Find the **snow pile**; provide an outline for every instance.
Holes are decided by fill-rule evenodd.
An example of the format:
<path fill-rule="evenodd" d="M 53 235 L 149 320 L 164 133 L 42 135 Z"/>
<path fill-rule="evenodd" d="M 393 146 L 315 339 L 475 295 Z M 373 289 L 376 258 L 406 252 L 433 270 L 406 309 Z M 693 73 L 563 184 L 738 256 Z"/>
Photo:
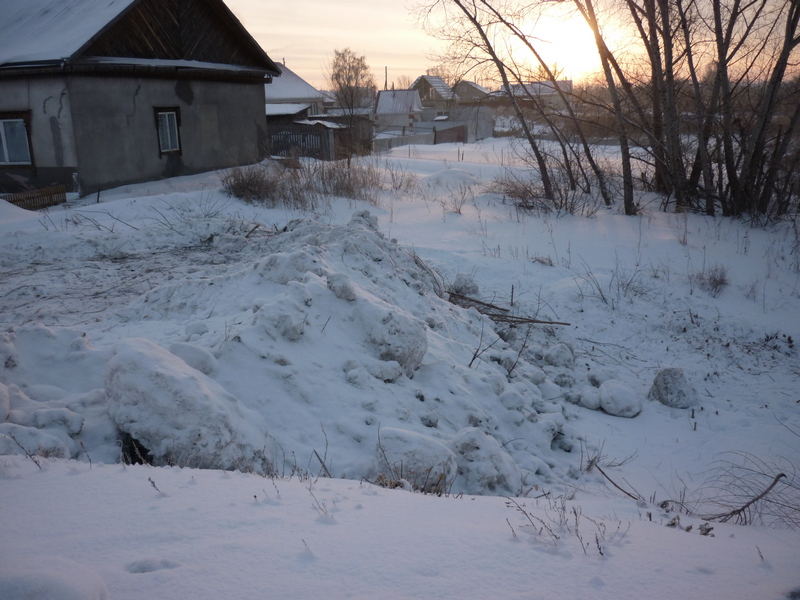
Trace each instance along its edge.
<path fill-rule="evenodd" d="M 3 560 L 0 566 L 0 597 L 9 600 L 21 600 L 29 598 L 39 600 L 107 600 L 109 596 L 106 584 L 97 572 L 72 560 L 59 556 L 51 556 L 24 563 Z"/>
<path fill-rule="evenodd" d="M 193 345 L 213 353 L 213 378 L 245 405 L 263 415 L 269 434 L 262 439 L 270 460 L 280 473 L 289 465 L 351 477 L 399 476 L 400 471 L 441 475 L 459 491 L 516 493 L 550 478 L 553 467 L 563 474 L 574 459 L 563 452 L 578 441 L 558 402 L 545 402 L 543 393 L 561 389 L 493 333 L 493 324 L 481 314 L 454 306 L 441 297 L 441 280 L 422 262 L 378 231 L 376 219 L 367 212 L 357 212 L 347 225 L 326 225 L 313 221 L 294 221 L 270 240 L 271 253 L 236 272 L 202 281 L 184 280 L 162 286 L 134 302 L 123 314 L 127 320 L 189 321 L 183 333 L 188 342 L 178 347 L 185 356 Z M 470 358 L 492 335 L 492 348 L 470 367 Z M 482 431 L 481 450 L 465 450 L 464 435 L 474 443 L 476 429 Z M 190 316 L 207 314 L 205 330 Z M 380 438 L 388 445 L 377 457 L 373 451 Z M 239 375 L 242 364 L 247 366 L 247 380 Z M 458 478 L 452 475 L 458 457 Z"/>
<path fill-rule="evenodd" d="M 253 470 L 264 475 L 271 471 L 261 450 L 266 436 L 266 426 L 259 415 L 241 406 L 238 400 L 205 375 L 174 355 L 148 340 L 130 339 L 120 343 L 107 366 L 105 387 L 109 414 L 121 432 L 128 435 L 149 452 L 151 460 L 156 465 L 181 464 L 202 468 Z"/>
<path fill-rule="evenodd" d="M 579 434 L 567 423 L 575 411 L 563 400 L 575 380 L 573 351 L 566 344 L 515 346 L 499 338 L 491 321 L 473 309 L 465 310 L 445 300 L 441 278 L 418 258 L 379 232 L 376 218 L 363 210 L 342 226 L 297 219 L 267 240 L 267 255 L 217 275 L 167 281 L 115 313 L 125 323 L 136 323 L 159 341 L 127 337 L 100 351 L 93 347 L 85 331 L 28 325 L 11 328 L 3 337 L 0 373 L 9 386 L 0 395 L 8 395 L 9 421 L 1 426 L 4 453 L 28 451 L 66 457 L 95 456 L 95 460 L 146 459 L 157 463 L 284 474 L 300 470 L 356 478 L 401 478 L 423 488 L 436 480 L 459 492 L 516 494 L 574 472 Z M 597 405 L 610 414 L 632 417 L 642 408 L 632 391 L 606 382 Z M 549 374 L 527 361 L 538 353 L 548 366 Z M 462 277 L 459 290 L 478 291 Z"/>

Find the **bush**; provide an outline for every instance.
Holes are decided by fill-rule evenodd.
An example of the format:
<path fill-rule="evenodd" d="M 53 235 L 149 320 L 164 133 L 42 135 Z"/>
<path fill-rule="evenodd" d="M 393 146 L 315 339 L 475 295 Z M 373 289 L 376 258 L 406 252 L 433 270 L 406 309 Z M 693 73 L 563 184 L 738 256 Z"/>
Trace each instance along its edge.
<path fill-rule="evenodd" d="M 492 191 L 510 199 L 518 210 L 526 210 L 541 214 L 546 214 L 554 212 L 558 215 L 569 214 L 574 215 L 591 216 L 596 213 L 599 207 L 599 200 L 595 195 L 586 193 L 578 189 L 572 189 L 565 171 L 555 169 L 551 171 L 551 182 L 554 197 L 552 200 L 544 198 L 544 189 L 540 181 L 526 173 L 522 175 L 514 172 L 509 168 L 495 180 Z"/>
<path fill-rule="evenodd" d="M 708 293 L 713 297 L 718 297 L 729 283 L 726 268 L 720 265 L 717 265 L 690 275 L 690 282 L 695 283 L 702 289 Z"/>
<path fill-rule="evenodd" d="M 347 165 L 346 161 L 327 162 L 321 161 L 300 162 L 298 168 L 286 168 L 276 163 L 268 162 L 228 170 L 221 177 L 223 188 L 228 194 L 249 202 L 260 202 L 272 207 L 280 205 L 296 209 L 314 211 L 320 209 L 328 196 L 334 196 L 363 201 L 376 206 L 378 199 L 378 194 L 382 187 L 382 173 L 377 167 L 369 162 Z"/>

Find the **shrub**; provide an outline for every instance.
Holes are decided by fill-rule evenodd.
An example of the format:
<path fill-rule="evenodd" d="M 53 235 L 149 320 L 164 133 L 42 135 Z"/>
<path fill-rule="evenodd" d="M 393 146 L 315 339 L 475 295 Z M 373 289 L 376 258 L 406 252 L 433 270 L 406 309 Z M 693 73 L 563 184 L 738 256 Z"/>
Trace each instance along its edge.
<path fill-rule="evenodd" d="M 708 293 L 713 297 L 718 297 L 729 283 L 726 268 L 721 265 L 717 265 L 690 275 L 690 282 L 695 283 L 702 289 Z"/>
<path fill-rule="evenodd" d="M 228 194 L 249 202 L 260 202 L 272 206 L 282 205 L 291 208 L 312 211 L 319 210 L 328 195 L 363 201 L 376 205 L 378 201 L 378 194 L 382 188 L 382 172 L 371 162 L 347 165 L 346 161 L 327 162 L 321 161 L 299 162 L 297 168 L 288 168 L 269 162 L 243 167 L 237 167 L 224 172 L 221 178 L 223 188 Z"/>
<path fill-rule="evenodd" d="M 586 193 L 579 189 L 573 189 L 564 170 L 552 170 L 551 175 L 551 183 L 553 191 L 553 199 L 547 199 L 544 195 L 544 189 L 540 181 L 531 177 L 528 173 L 522 174 L 507 169 L 494 182 L 492 191 L 510 199 L 518 210 L 526 210 L 541 214 L 546 214 L 554 212 L 558 215 L 569 214 L 574 215 L 591 216 L 596 213 L 599 207 L 599 200 L 594 194 Z"/>

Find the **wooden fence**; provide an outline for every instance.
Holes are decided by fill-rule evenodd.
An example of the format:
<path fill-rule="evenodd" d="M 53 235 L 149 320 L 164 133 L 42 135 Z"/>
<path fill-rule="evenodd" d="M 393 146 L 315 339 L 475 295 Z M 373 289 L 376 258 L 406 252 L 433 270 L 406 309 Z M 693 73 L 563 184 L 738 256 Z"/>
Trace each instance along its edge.
<path fill-rule="evenodd" d="M 285 157 L 305 156 L 325 160 L 334 160 L 334 138 L 332 130 L 321 125 L 291 124 L 282 124 L 277 131 L 271 132 L 269 136 L 270 146 L 270 154 Z"/>
<path fill-rule="evenodd" d="M 47 208 L 66 202 L 66 189 L 64 185 L 55 186 L 26 192 L 0 195 L 0 197 L 8 202 L 24 209 L 33 211 Z"/>

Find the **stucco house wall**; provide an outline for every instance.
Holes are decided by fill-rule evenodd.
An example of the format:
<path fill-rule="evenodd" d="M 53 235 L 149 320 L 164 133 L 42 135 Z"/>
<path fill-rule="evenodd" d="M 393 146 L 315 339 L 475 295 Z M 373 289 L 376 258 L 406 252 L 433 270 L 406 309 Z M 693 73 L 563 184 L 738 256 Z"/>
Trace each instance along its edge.
<path fill-rule="evenodd" d="M 0 185 L 12 186 L 16 177 L 28 178 L 39 187 L 72 181 L 72 173 L 76 171 L 77 161 L 69 90 L 65 78 L 33 78 L 25 80 L 0 80 L 0 113 L 26 113 L 32 157 L 32 165 L 19 165 L 0 169 Z"/>
<path fill-rule="evenodd" d="M 72 79 L 69 86 L 80 168 L 78 175 L 82 191 L 87 192 L 128 183 L 188 174 L 256 162 L 266 154 L 266 124 L 263 112 L 264 85 L 209 81 L 87 77 Z M 179 113 L 179 129 L 180 151 L 160 154 L 155 108 L 177 108 Z"/>

